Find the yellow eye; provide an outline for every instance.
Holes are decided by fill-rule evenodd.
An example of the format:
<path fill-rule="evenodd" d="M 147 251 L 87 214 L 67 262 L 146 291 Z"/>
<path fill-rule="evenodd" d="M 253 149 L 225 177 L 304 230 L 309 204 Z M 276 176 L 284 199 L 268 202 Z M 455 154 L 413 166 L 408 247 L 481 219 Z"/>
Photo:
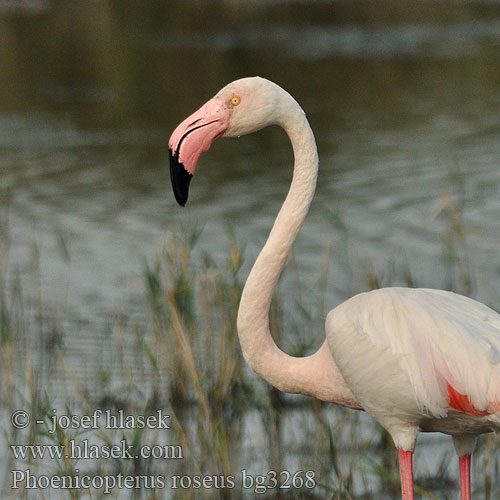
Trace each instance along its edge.
<path fill-rule="evenodd" d="M 233 106 L 237 106 L 240 102 L 240 98 L 235 96 L 231 99 L 231 103 Z"/>

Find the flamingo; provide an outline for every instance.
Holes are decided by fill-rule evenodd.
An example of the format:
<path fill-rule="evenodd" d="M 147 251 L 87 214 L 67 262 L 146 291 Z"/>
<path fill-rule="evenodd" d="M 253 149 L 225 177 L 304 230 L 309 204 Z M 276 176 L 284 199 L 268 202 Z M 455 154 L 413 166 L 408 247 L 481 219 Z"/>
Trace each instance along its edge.
<path fill-rule="evenodd" d="M 169 140 L 169 152 L 171 179 L 176 200 L 182 207 L 187 203 L 189 187 L 200 156 L 220 137 L 238 137 L 274 124 L 281 126 L 289 136 L 294 154 L 294 169 L 290 188 L 266 242 L 252 267 L 243 290 L 237 318 L 238 335 L 245 360 L 256 373 L 281 391 L 303 394 L 350 408 L 367 411 L 388 431 L 397 447 L 403 500 L 414 500 L 413 471 L 413 452 L 419 431 L 444 433 L 452 436 L 459 459 L 461 500 L 471 500 L 470 471 L 471 456 L 477 435 L 500 430 L 500 315 L 482 303 L 448 291 L 420 288 L 383 288 L 359 294 L 342 303 L 328 313 L 325 324 L 326 340 L 314 354 L 301 358 L 287 355 L 275 343 L 269 329 L 269 309 L 274 291 L 292 245 L 307 213 L 315 191 L 318 167 L 318 157 L 315 139 L 304 112 L 291 95 L 271 81 L 258 77 L 235 80 L 226 86 L 197 111 L 180 123 Z"/>

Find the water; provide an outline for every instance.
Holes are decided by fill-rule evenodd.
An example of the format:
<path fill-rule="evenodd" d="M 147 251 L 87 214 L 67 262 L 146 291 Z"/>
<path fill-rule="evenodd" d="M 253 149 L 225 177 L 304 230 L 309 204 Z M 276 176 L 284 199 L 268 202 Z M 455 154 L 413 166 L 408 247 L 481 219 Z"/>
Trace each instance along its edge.
<path fill-rule="evenodd" d="M 19 272 L 26 296 L 42 294 L 47 316 L 57 316 L 67 334 L 66 347 L 73 370 L 84 378 L 103 360 L 112 314 L 123 314 L 141 326 L 147 323 L 142 275 L 145 260 L 151 262 L 161 242 L 186 228 L 204 227 L 197 249 L 224 261 L 229 247 L 229 226 L 245 249 L 245 273 L 261 247 L 290 183 L 292 156 L 286 136 L 273 128 L 238 140 L 219 141 L 200 162 L 186 209 L 177 206 L 171 192 L 167 161 L 167 140 L 174 126 L 230 80 L 256 74 L 272 79 L 292 93 L 305 109 L 316 135 L 321 161 L 319 183 L 310 214 L 294 249 L 305 303 L 315 303 L 326 259 L 328 266 L 328 301 L 331 308 L 352 294 L 368 288 L 374 275 L 382 285 L 398 284 L 407 273 L 416 285 L 464 291 L 496 308 L 500 294 L 499 272 L 500 100 L 498 73 L 500 62 L 500 9 L 495 3 L 427 3 L 422 10 L 384 1 L 379 9 L 356 3 L 262 1 L 257 3 L 151 2 L 149 6 L 106 2 L 37 2 L 12 11 L 10 2 L 0 3 L 0 202 L 7 217 L 10 242 L 7 282 L 12 283 Z"/>
<path fill-rule="evenodd" d="M 39 247 L 42 286 L 48 297 L 66 296 L 64 306 L 91 323 L 107 316 L 111 306 L 126 299 L 127 311 L 134 309 L 143 259 L 151 256 L 159 239 L 182 227 L 199 224 L 206 228 L 201 244 L 217 254 L 227 250 L 219 245 L 229 223 L 236 227 L 238 239 L 248 244 L 250 260 L 262 242 L 289 184 L 291 157 L 286 139 L 278 131 L 265 131 L 251 137 L 217 144 L 200 165 L 187 210 L 178 208 L 172 198 L 165 155 L 166 141 L 174 125 L 230 79 L 245 74 L 261 74 L 279 82 L 293 93 L 306 110 L 316 134 L 321 158 L 321 170 L 317 195 L 295 251 L 306 276 L 314 272 L 318 253 L 330 237 L 335 244 L 344 237 L 323 216 L 326 210 L 338 213 L 347 229 L 353 266 L 371 260 L 375 269 L 385 269 L 393 256 L 404 253 L 419 285 L 439 287 L 447 284 L 442 267 L 443 241 L 447 226 L 442 216 L 434 220 L 443 196 L 449 196 L 464 224 L 472 273 L 487 276 L 498 267 L 495 257 L 498 244 L 498 117 L 499 101 L 495 76 L 500 38 L 500 22 L 495 18 L 440 23 L 433 21 L 372 26 L 355 24 L 316 26 L 270 22 L 250 27 L 186 31 L 168 27 L 131 34 L 134 28 L 125 22 L 114 36 L 118 53 L 107 54 L 113 64 L 126 59 L 128 66 L 108 69 L 111 75 L 100 76 L 96 68 L 82 68 L 78 57 L 98 58 L 100 47 L 75 48 L 75 60 L 55 63 L 36 81 L 30 71 L 35 50 L 25 40 L 17 53 L 17 78 L 8 82 L 19 94 L 24 83 L 36 86 L 28 91 L 38 96 L 4 95 L 0 125 L 0 154 L 2 186 L 8 193 L 13 265 L 28 268 L 34 242 Z M 68 6 L 20 18 L 3 17 L 14 43 L 31 30 L 46 36 L 39 40 L 38 56 L 55 59 L 65 52 L 63 47 L 49 45 L 48 29 L 77 8 Z M 484 298 L 497 296 L 495 283 L 478 283 L 473 291 Z M 76 35 L 65 34 L 61 41 L 75 43 Z M 88 25 L 88 44 L 96 43 Z M 81 80 L 74 81 L 76 72 L 83 72 Z M 331 260 L 334 275 L 336 262 L 334 254 Z M 100 15 L 111 15 L 103 6 Z"/>

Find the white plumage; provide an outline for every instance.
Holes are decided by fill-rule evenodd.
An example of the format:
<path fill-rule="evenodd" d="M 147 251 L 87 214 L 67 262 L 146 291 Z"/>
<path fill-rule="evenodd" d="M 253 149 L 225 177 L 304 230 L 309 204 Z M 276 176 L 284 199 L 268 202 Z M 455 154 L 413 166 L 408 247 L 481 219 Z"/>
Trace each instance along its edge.
<path fill-rule="evenodd" d="M 500 424 L 500 403 L 500 315 L 483 304 L 460 295 L 442 290 L 398 288 L 387 288 L 360 294 L 346 301 L 328 314 L 326 322 L 326 334 L 334 358 L 348 385 L 362 406 L 389 430 L 397 446 L 405 450 L 412 450 L 418 429 L 444 432 L 449 434 L 478 433 L 491 430 Z M 469 413 L 489 413 L 483 416 L 469 415 L 450 406 L 450 387 L 462 396 L 461 400 L 465 406 L 470 402 Z"/>

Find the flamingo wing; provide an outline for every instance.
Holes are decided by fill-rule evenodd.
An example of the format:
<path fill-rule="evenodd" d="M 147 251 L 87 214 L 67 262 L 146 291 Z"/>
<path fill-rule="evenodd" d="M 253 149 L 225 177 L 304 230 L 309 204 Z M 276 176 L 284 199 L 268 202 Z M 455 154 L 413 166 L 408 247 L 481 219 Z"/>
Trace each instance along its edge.
<path fill-rule="evenodd" d="M 327 318 L 327 332 L 347 332 L 352 337 L 348 343 L 351 347 L 357 343 L 363 345 L 363 353 L 367 352 L 368 345 L 385 361 L 378 370 L 389 372 L 391 363 L 395 363 L 407 390 L 410 385 L 420 413 L 436 417 L 445 417 L 451 409 L 473 416 L 483 416 L 500 411 L 500 314 L 472 299 L 447 291 L 428 289 L 386 288 L 357 295 L 332 311 Z M 374 365 L 369 362 L 359 364 L 358 371 L 365 371 L 365 382 L 381 374 L 370 373 Z M 339 337 L 336 333 L 330 333 L 329 338 Z"/>

